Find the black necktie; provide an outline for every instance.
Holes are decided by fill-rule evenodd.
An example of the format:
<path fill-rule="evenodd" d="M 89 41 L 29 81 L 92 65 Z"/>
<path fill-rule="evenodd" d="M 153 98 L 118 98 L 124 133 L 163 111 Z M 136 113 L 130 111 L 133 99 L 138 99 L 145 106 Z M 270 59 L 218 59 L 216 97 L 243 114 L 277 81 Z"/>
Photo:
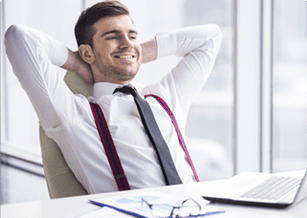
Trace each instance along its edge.
<path fill-rule="evenodd" d="M 167 184 L 168 185 L 183 184 L 181 180 L 176 169 L 173 161 L 168 147 L 160 131 L 150 107 L 147 101 L 142 98 L 138 93 L 133 86 L 129 85 L 115 89 L 114 93 L 118 91 L 127 94 L 131 94 L 134 98 L 136 104 L 141 117 L 142 122 L 152 144 L 156 152 L 164 176 Z"/>

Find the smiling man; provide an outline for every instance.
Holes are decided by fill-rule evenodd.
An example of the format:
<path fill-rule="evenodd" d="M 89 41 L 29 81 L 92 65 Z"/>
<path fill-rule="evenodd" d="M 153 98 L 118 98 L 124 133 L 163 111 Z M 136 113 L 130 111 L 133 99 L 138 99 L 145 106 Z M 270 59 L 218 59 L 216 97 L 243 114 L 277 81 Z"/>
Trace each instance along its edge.
<path fill-rule="evenodd" d="M 79 47 L 80 54 L 84 60 L 91 65 L 91 68 L 94 74 L 94 78 L 95 82 L 108 82 L 122 84 L 127 84 L 133 79 L 137 72 L 141 63 L 141 47 L 137 40 L 138 33 L 134 28 L 131 18 L 127 15 L 118 15 L 120 16 L 115 16 L 103 18 L 96 22 L 92 27 L 95 31 L 93 38 L 93 45 L 85 44 L 81 44 Z"/>
<path fill-rule="evenodd" d="M 152 40 L 139 44 L 137 39 L 138 33 L 129 14 L 127 7 L 116 1 L 102 1 L 82 12 L 75 27 L 75 33 L 79 49 L 75 53 L 56 40 L 39 31 L 19 25 L 13 25 L 6 31 L 5 44 L 7 53 L 15 74 L 31 100 L 40 122 L 47 135 L 58 144 L 69 167 L 88 193 L 97 193 L 121 190 L 116 181 L 125 178 L 131 189 L 161 186 L 173 184 L 197 182 L 198 178 L 184 142 L 184 131 L 189 108 L 193 99 L 203 87 L 213 67 L 221 41 L 221 32 L 218 26 L 211 24 L 181 29 L 157 34 Z M 181 56 L 182 60 L 157 83 L 148 85 L 139 84 L 133 80 L 141 64 L 171 55 Z M 76 95 L 71 92 L 62 79 L 59 67 L 77 72 L 86 82 L 94 84 L 94 95 L 88 99 L 81 95 Z M 105 147 L 111 140 L 113 144 L 124 172 L 117 175 L 112 171 L 114 162 L 109 160 L 109 148 Z M 104 130 L 110 131 L 110 138 L 104 141 L 100 134 Z M 104 117 L 106 123 L 102 129 L 97 124 L 97 119 Z M 144 103 L 152 115 L 150 119 L 146 119 L 148 112 L 142 112 Z M 98 117 L 92 109 L 92 105 L 102 110 Z M 176 175 L 176 182 L 169 182 L 169 173 Z M 166 144 L 160 153 L 158 144 Z M 152 135 L 152 128 L 160 134 Z M 156 96 L 148 97 L 144 102 L 144 96 Z M 132 89 L 132 94 L 126 90 Z M 163 163 L 164 158 L 169 162 Z"/>

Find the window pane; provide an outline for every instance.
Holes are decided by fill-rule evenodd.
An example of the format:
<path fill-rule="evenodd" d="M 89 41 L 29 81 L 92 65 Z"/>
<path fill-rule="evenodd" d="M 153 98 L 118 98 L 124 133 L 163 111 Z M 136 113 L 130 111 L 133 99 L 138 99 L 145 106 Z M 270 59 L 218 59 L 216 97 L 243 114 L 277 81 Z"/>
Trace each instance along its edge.
<path fill-rule="evenodd" d="M 211 74 L 201 93 L 197 97 L 191 108 L 187 124 L 187 134 L 189 146 L 197 146 L 197 155 L 201 156 L 197 159 L 198 165 L 203 167 L 197 170 L 202 180 L 207 180 L 223 178 L 231 176 L 233 171 L 232 149 L 233 121 L 233 46 L 233 1 L 225 0 L 185 0 L 183 9 L 184 19 L 184 25 L 188 26 L 193 25 L 199 25 L 209 23 L 216 23 L 221 27 L 223 34 L 223 40 L 221 46 L 215 65 Z"/>
<path fill-rule="evenodd" d="M 300 0 L 285 0 L 281 1 L 274 1 L 274 58 L 273 67 L 274 65 L 273 90 L 273 172 L 289 170 L 300 169 L 307 167 L 307 74 L 307 2 Z"/>
<path fill-rule="evenodd" d="M 13 0 L 3 2 L 4 6 L 3 16 L 4 18 L 1 22 L 5 31 L 11 24 L 19 24 L 40 30 L 48 34 L 62 42 L 75 51 L 77 47 L 75 41 L 73 29 L 74 26 L 81 10 L 82 1 L 76 2 L 75 0 L 59 1 L 53 1 L 45 2 L 38 0 L 25 1 L 21 0 Z M 15 75 L 13 74 L 12 67 L 7 58 L 4 54 L 3 61 L 4 65 L 3 74 L 3 85 L 1 88 L 1 92 L 3 92 L 3 101 L 1 107 L 3 111 L 1 115 L 1 121 L 4 129 L 1 141 L 6 142 L 10 145 L 14 145 L 15 148 L 21 148 L 23 152 L 33 152 L 39 154 L 40 150 L 39 141 L 38 124 L 38 120 L 32 105 L 24 90 L 21 87 Z M 67 14 L 67 10 L 69 7 L 69 17 Z"/>
<path fill-rule="evenodd" d="M 38 120 L 32 105 L 13 72 L 12 68 L 5 53 L 3 41 L 1 41 L 1 126 L 1 149 L 6 146 L 11 152 L 14 151 L 13 155 L 19 156 L 20 154 L 24 158 L 28 158 L 33 161 L 36 161 L 35 155 L 39 156 L 40 151 L 38 127 Z M 73 27 L 78 17 L 82 7 L 82 1 L 70 0 L 63 1 L 59 0 L 52 1 L 30 0 L 26 1 L 22 0 L 1 1 L 2 12 L 1 17 L 1 40 L 3 40 L 4 32 L 11 24 L 19 24 L 38 29 L 48 34 L 61 41 L 74 50 L 77 48 L 75 41 Z M 1 204 L 6 204 L 49 199 L 45 178 L 28 172 L 33 172 L 42 175 L 44 170 L 40 167 L 17 159 L 1 156 L 1 162 L 5 161 L 1 166 Z"/>

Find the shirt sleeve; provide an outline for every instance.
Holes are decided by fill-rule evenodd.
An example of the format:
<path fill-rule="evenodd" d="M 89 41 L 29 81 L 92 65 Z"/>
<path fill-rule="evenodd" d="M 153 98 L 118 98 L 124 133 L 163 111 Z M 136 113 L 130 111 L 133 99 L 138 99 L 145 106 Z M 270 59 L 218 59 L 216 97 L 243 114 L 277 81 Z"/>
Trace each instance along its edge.
<path fill-rule="evenodd" d="M 179 63 L 173 68 L 171 72 L 164 77 L 159 83 L 161 91 L 168 102 L 170 102 L 171 106 L 175 111 L 178 106 L 187 114 L 189 108 L 194 98 L 200 91 L 209 77 L 211 71 L 218 53 L 219 48 L 221 43 L 222 35 L 220 28 L 214 24 L 209 24 L 205 25 L 188 27 L 174 31 L 169 31 L 171 32 L 157 34 L 156 37 L 158 52 L 158 59 L 172 55 L 183 57 Z"/>
<path fill-rule="evenodd" d="M 67 47 L 53 38 L 37 30 L 19 25 L 12 25 L 6 32 L 4 42 L 7 55 L 12 66 L 14 73 L 17 77 L 22 87 L 26 92 L 29 97 L 39 119 L 40 123 L 43 127 L 54 127 L 60 125 L 69 116 L 73 116 L 73 111 L 75 108 L 74 95 L 70 91 L 63 80 L 63 73 L 60 73 L 61 68 L 57 67 L 64 64 L 68 57 L 68 52 Z"/>

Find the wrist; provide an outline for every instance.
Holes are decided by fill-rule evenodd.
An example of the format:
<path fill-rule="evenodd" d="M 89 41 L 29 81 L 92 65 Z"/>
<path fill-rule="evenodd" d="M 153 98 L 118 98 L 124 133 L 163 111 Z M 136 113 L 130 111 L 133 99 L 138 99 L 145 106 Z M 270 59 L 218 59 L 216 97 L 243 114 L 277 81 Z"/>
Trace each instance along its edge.
<path fill-rule="evenodd" d="M 155 38 L 153 39 L 148 41 L 141 44 L 142 50 L 142 63 L 145 63 L 156 60 L 157 58 L 157 43 Z"/>

